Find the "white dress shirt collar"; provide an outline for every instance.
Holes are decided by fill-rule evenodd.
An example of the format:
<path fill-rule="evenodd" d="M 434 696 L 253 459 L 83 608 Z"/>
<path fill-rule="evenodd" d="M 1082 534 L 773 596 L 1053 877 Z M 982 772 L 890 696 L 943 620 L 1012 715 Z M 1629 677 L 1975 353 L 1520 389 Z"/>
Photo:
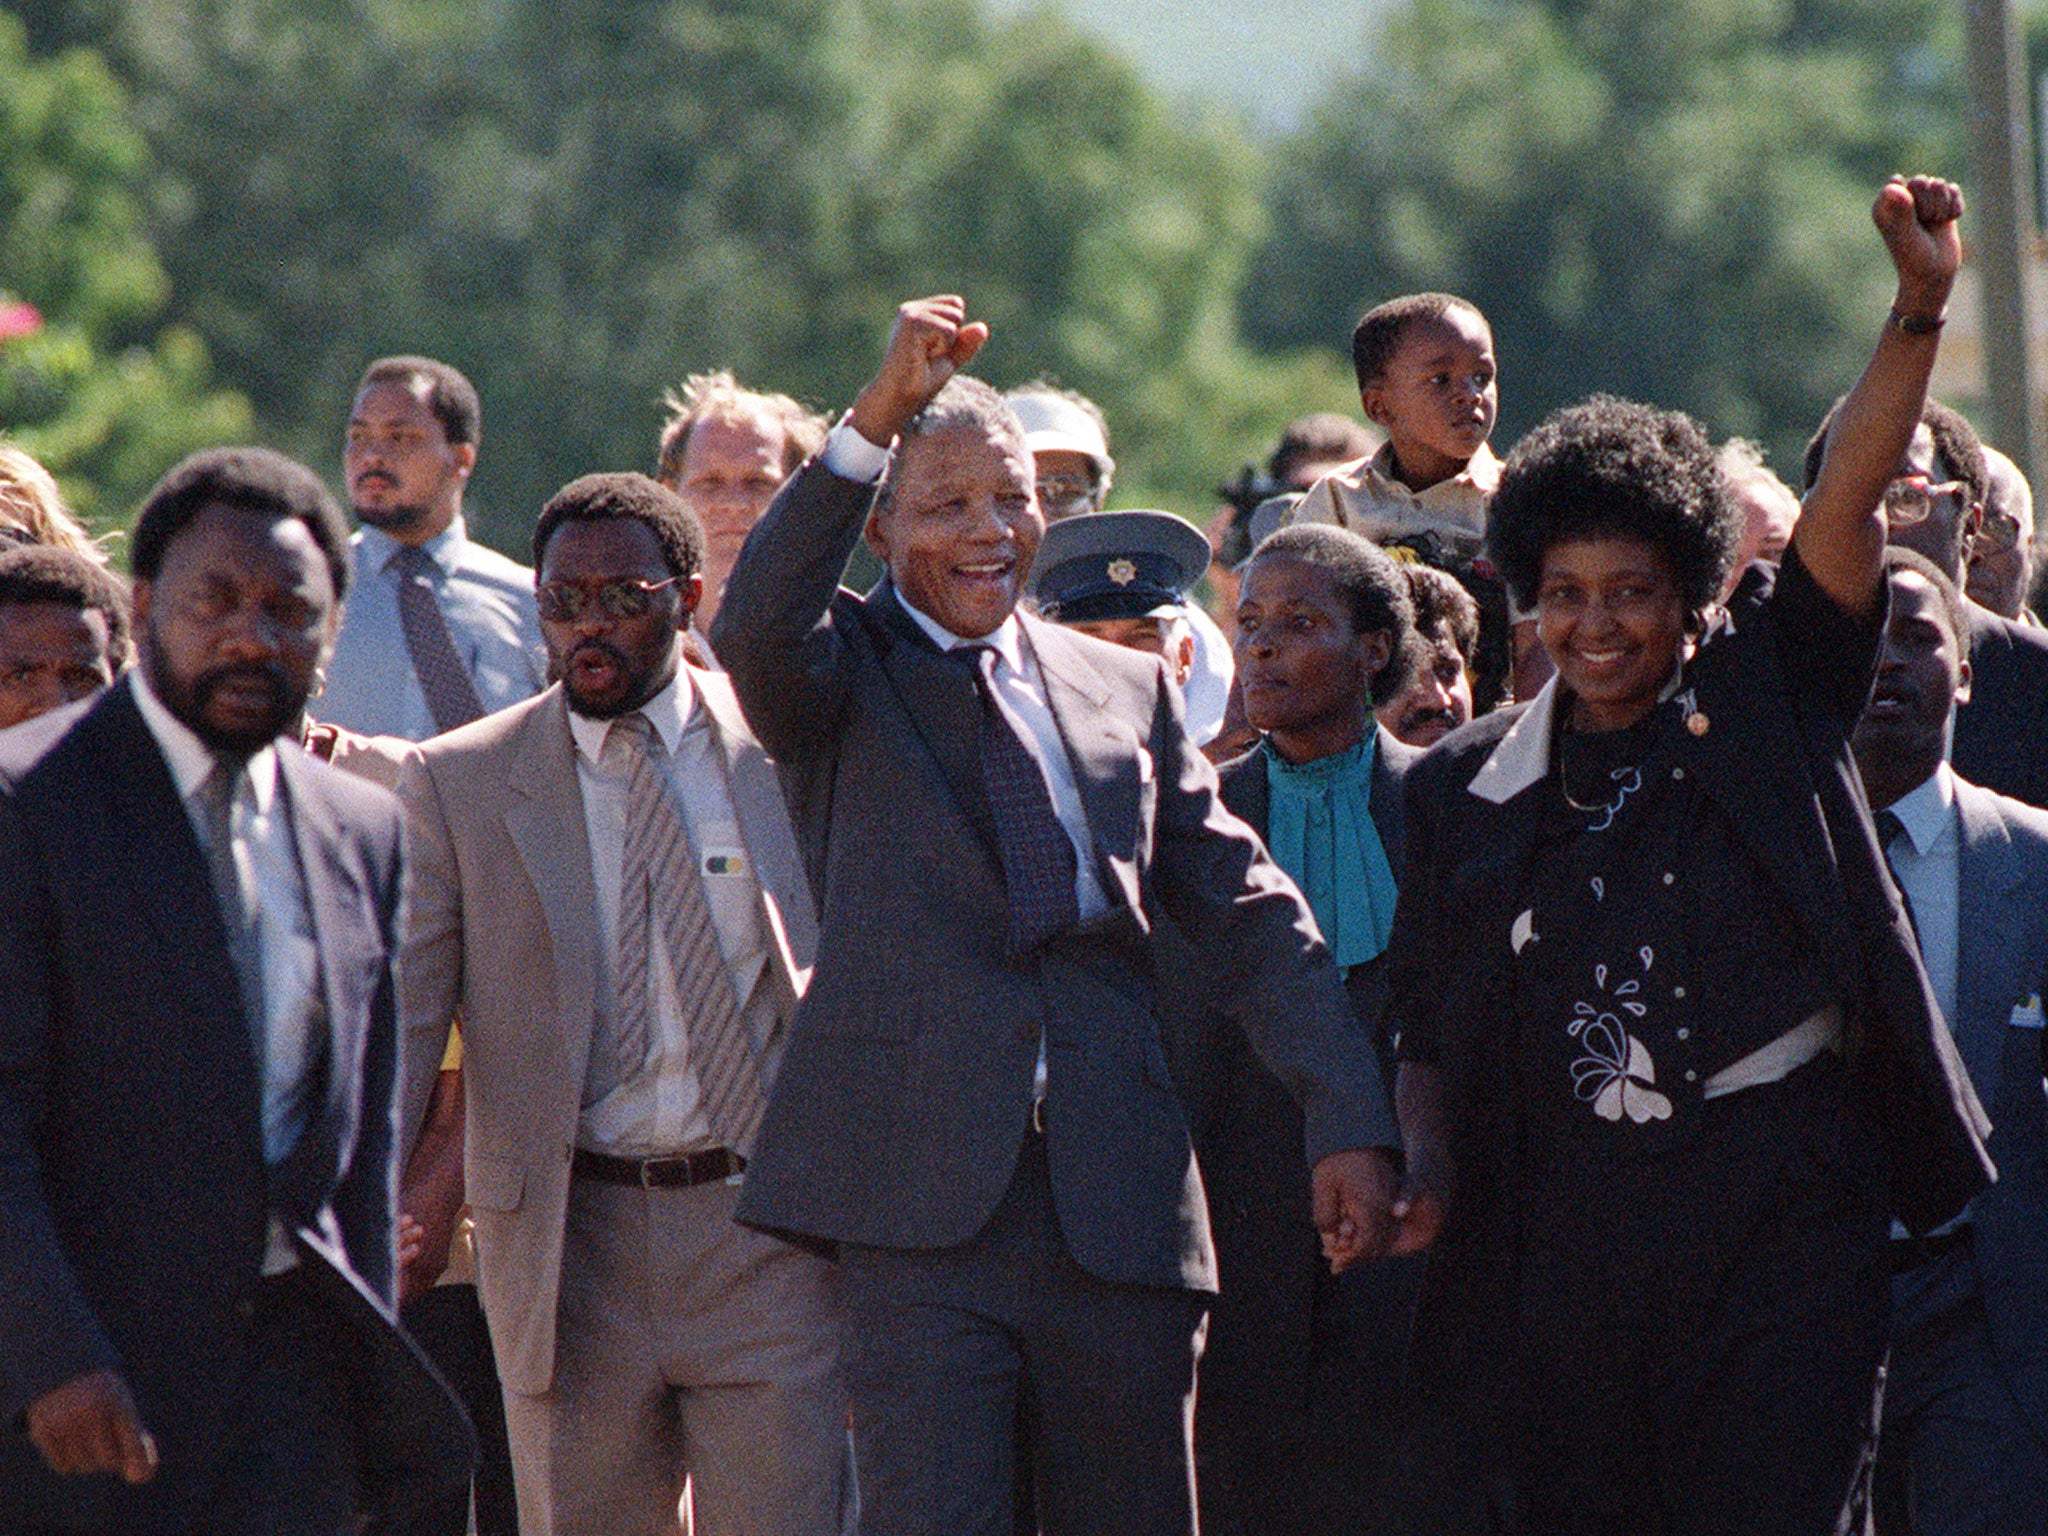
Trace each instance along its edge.
<path fill-rule="evenodd" d="M 169 768 L 181 803 L 189 804 L 192 795 L 212 772 L 217 761 L 214 751 L 169 711 L 146 679 L 140 666 L 128 673 L 128 682 L 138 707 Z M 268 815 L 276 792 L 277 762 L 275 744 L 267 744 L 249 757 L 245 766 L 257 813 Z"/>
<path fill-rule="evenodd" d="M 637 712 L 645 714 L 669 755 L 674 753 L 696 709 L 696 691 L 689 677 L 687 666 L 679 664 L 674 679 L 659 692 L 640 706 Z M 601 761 L 604 744 L 614 722 L 612 718 L 595 718 L 580 715 L 571 704 L 569 711 L 570 728 L 578 750 L 587 761 L 594 765 Z"/>
<path fill-rule="evenodd" d="M 896 600 L 919 627 L 942 651 L 950 651 L 964 646 L 981 645 L 991 648 L 1012 672 L 1021 675 L 1023 671 L 1021 627 L 1013 611 L 997 629 L 978 639 L 970 639 L 956 635 L 922 612 L 896 591 Z"/>
<path fill-rule="evenodd" d="M 1898 818 L 1916 853 L 1925 856 L 1929 854 L 1953 824 L 1955 795 L 1953 771 L 1946 761 L 1939 764 L 1935 773 L 1888 807 Z"/>

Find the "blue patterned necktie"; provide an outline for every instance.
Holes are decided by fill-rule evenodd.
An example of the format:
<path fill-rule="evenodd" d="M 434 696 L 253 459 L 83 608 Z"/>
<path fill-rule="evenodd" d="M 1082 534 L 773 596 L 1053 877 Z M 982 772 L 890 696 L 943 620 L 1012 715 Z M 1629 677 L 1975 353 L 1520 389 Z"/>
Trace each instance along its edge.
<path fill-rule="evenodd" d="M 424 548 L 403 545 L 386 565 L 397 572 L 399 613 L 408 652 L 438 731 L 445 732 L 481 717 L 485 713 L 471 674 L 459 656 L 434 588 L 437 566 Z"/>
<path fill-rule="evenodd" d="M 984 783 L 994 819 L 1009 902 L 1009 950 L 1012 956 L 1029 955 L 1054 935 L 1074 926 L 1080 917 L 1076 887 L 1077 862 L 1073 844 L 1055 811 L 1044 775 L 1037 760 L 998 705 L 991 675 L 997 654 L 991 647 L 959 646 L 950 653 L 972 667 L 981 708 L 980 757 Z"/>

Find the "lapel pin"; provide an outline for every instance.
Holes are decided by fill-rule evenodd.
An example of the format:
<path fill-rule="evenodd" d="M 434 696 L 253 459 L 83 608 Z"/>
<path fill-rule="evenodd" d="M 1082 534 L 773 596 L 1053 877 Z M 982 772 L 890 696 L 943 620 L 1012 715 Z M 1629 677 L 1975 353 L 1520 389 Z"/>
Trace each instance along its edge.
<path fill-rule="evenodd" d="M 1703 737 L 1709 731 L 1710 723 L 1706 714 L 1696 709 L 1685 717 L 1685 727 L 1694 737 Z"/>

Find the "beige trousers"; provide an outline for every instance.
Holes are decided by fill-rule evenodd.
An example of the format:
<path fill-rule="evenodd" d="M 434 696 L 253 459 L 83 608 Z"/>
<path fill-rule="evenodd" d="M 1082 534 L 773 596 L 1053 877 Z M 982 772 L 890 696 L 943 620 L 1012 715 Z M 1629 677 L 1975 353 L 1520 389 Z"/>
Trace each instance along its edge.
<path fill-rule="evenodd" d="M 543 1394 L 504 1393 L 522 1536 L 675 1536 L 685 1477 L 691 1481 L 695 1536 L 836 1536 L 852 1494 L 833 1266 L 814 1255 L 734 1223 L 737 1181 L 680 1190 L 646 1190 L 576 1178 L 570 1191 L 552 1386 Z"/>

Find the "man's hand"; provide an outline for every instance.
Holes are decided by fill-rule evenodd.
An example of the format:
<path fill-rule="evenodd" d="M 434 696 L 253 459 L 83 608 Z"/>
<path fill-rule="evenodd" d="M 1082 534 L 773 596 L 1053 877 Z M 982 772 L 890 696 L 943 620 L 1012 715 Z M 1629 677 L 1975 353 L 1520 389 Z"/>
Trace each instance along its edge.
<path fill-rule="evenodd" d="M 1933 317 L 1941 315 L 1963 256 L 1957 222 L 1963 210 L 1962 192 L 1954 184 L 1936 177 L 1918 176 L 1909 179 L 1894 177 L 1880 190 L 1872 214 L 1897 273 L 1898 285 L 1896 307 L 1906 317 Z"/>
<path fill-rule="evenodd" d="M 1361 1260 L 1387 1255 L 1394 1232 L 1393 1209 L 1398 1182 L 1392 1157 L 1380 1149 L 1337 1152 L 1316 1163 L 1312 1176 L 1313 1218 L 1334 1274 Z"/>
<path fill-rule="evenodd" d="M 1431 1189 L 1411 1185 L 1403 1188 L 1392 1209 L 1393 1229 L 1387 1252 L 1390 1257 L 1400 1257 L 1423 1251 L 1434 1243 L 1443 1223 L 1443 1205 Z"/>
<path fill-rule="evenodd" d="M 890 448 L 903 426 L 919 413 L 957 371 L 971 361 L 990 334 L 986 323 L 966 320 L 966 300 L 956 295 L 939 295 L 906 302 L 899 307 L 883 363 L 852 405 L 848 418 L 865 439 L 879 447 Z"/>
<path fill-rule="evenodd" d="M 402 1307 L 434 1286 L 448 1266 L 453 1234 L 453 1224 L 437 1223 L 431 1228 L 410 1213 L 400 1212 L 397 1219 L 396 1248 L 398 1304 Z"/>
<path fill-rule="evenodd" d="M 127 1384 L 114 1371 L 102 1370 L 74 1379 L 41 1395 L 28 1406 L 26 1414 L 30 1438 L 53 1472 L 63 1476 L 114 1472 L 132 1485 L 150 1481 L 158 1467 L 158 1452 L 153 1438 L 141 1423 Z"/>

